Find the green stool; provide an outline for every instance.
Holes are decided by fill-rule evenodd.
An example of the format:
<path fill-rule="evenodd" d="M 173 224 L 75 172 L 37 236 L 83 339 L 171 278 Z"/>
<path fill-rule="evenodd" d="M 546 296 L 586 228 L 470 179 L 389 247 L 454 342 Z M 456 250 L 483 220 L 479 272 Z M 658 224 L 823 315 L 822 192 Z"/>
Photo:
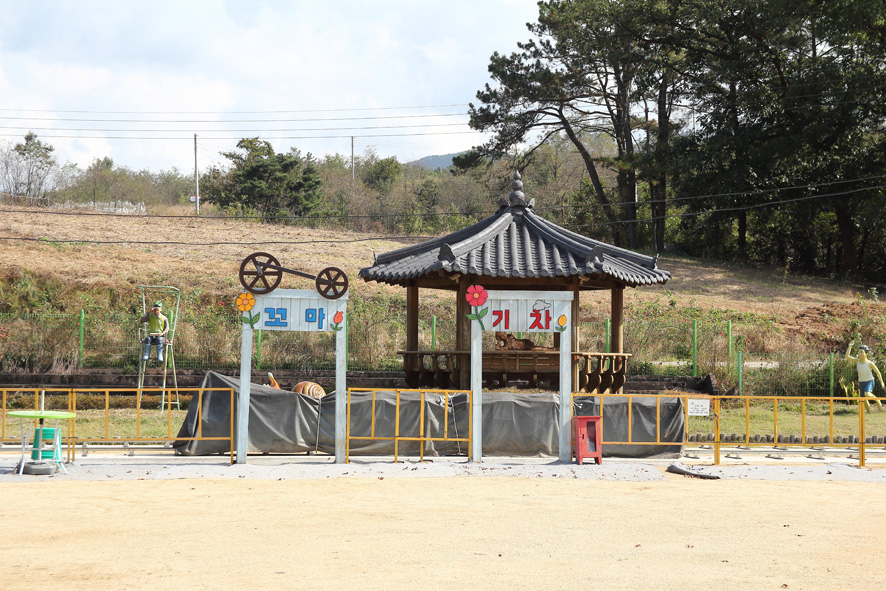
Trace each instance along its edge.
<path fill-rule="evenodd" d="M 33 447 L 31 451 L 31 459 L 36 460 L 46 460 L 61 461 L 61 454 L 60 437 L 57 438 L 57 428 L 38 427 L 35 430 L 33 442 Z M 38 453 L 37 444 L 38 438 L 44 439 L 44 444 L 39 452 L 41 457 L 38 457 Z M 51 445 L 47 445 L 46 441 L 52 441 Z"/>

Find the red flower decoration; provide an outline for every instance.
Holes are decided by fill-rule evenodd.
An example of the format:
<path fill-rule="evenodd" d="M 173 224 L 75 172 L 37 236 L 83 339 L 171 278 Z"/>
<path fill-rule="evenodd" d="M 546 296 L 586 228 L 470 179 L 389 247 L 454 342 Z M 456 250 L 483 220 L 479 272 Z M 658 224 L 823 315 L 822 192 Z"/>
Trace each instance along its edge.
<path fill-rule="evenodd" d="M 487 301 L 488 293 L 486 289 L 479 285 L 472 285 L 467 288 L 467 292 L 466 299 L 470 306 L 482 306 Z"/>
<path fill-rule="evenodd" d="M 333 319 L 333 323 L 340 324 L 343 320 L 344 316 L 343 312 L 341 310 L 337 311 Z"/>

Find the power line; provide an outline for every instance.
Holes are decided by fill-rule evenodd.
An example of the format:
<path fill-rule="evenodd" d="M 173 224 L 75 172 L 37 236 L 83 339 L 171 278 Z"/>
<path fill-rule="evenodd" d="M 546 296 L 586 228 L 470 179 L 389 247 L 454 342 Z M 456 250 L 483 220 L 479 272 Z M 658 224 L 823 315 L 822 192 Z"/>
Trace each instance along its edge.
<path fill-rule="evenodd" d="M 54 244 L 135 245 L 213 246 L 297 245 L 353 243 L 380 240 L 416 240 L 422 238 L 417 236 L 379 236 L 359 239 L 292 241 L 265 241 L 207 242 L 153 241 L 119 240 L 108 241 L 60 239 L 0 236 L 0 240 L 38 242 Z M 568 224 L 573 228 L 596 228 L 629 223 L 648 223 L 660 220 L 676 218 L 685 218 L 739 211 L 748 211 L 760 208 L 821 198 L 848 195 L 865 190 L 886 188 L 886 184 L 880 186 L 823 195 L 815 195 L 747 206 L 717 209 L 713 211 L 691 212 L 639 219 L 590 224 Z M 410 214 L 385 214 L 374 217 L 382 218 L 401 217 Z M 130 216 L 134 217 L 176 217 L 182 219 L 193 218 L 199 216 Z M 415 214 L 423 216 L 437 216 L 442 214 Z M 123 214 L 84 214 L 89 215 L 125 215 Z M 339 217 L 358 217 L 356 216 L 335 216 Z"/>
<path fill-rule="evenodd" d="M 272 216 L 250 215 L 174 215 L 152 214 L 137 214 L 76 211 L 40 210 L 20 210 L 0 208 L 0 211 L 8 213 L 48 215 L 79 217 L 118 217 L 148 219 L 171 219 L 186 220 L 190 219 L 232 221 L 249 221 L 258 220 L 281 221 L 313 221 L 359 219 L 368 219 L 414 217 L 455 217 L 467 215 L 459 212 L 404 213 L 390 214 L 330 214 L 299 216 L 293 215 L 276 215 Z M 492 215 L 496 210 L 477 211 L 477 215 Z M 86 202 L 83 206 L 89 206 Z"/>
<path fill-rule="evenodd" d="M 752 197 L 776 192 L 803 189 L 810 189 L 840 184 L 844 184 L 871 180 L 884 179 L 886 175 L 877 175 L 853 179 L 848 179 L 801 185 L 796 185 L 764 189 L 759 189 L 736 192 L 719 193 L 703 195 L 669 198 L 665 200 L 665 204 L 674 204 L 678 202 L 725 197 L 730 197 L 743 196 Z M 564 205 L 549 209 L 571 209 L 591 206 L 598 207 L 605 207 L 601 204 L 579 204 L 575 205 Z M 618 207 L 630 205 L 636 205 L 641 202 L 627 203 L 619 203 L 612 203 L 609 207 Z M 866 187 L 858 190 L 866 190 L 878 187 Z"/>
<path fill-rule="evenodd" d="M 781 107 L 788 112 L 803 109 L 822 109 L 829 110 L 839 106 L 858 105 L 879 105 L 880 101 L 876 98 L 871 100 L 846 100 L 842 97 L 855 93 L 880 90 L 881 85 L 867 86 L 860 86 L 845 85 L 846 79 L 834 81 L 845 83 L 841 86 L 828 88 L 817 93 L 801 95 L 791 95 L 782 91 L 794 87 L 790 85 L 769 87 L 752 86 L 748 88 L 741 88 L 735 98 L 739 110 L 749 105 L 757 105 L 775 102 L 786 103 L 808 99 L 836 99 L 831 102 L 804 102 L 800 104 L 782 104 Z M 565 106 L 579 112 L 581 106 L 596 107 L 612 110 L 613 106 L 614 91 L 611 87 L 603 90 L 600 95 L 592 97 L 579 97 Z M 710 115 L 712 111 L 700 112 L 698 107 L 715 101 L 724 95 L 709 93 L 700 96 L 694 92 L 675 92 L 671 96 L 694 99 L 694 104 L 683 104 L 674 102 L 672 106 L 693 111 L 702 115 Z M 597 120 L 611 117 L 610 113 L 584 113 L 582 119 Z M 558 97 L 544 98 L 532 102 L 539 105 L 552 104 L 561 104 L 562 99 Z M 549 122 L 542 120 L 537 123 L 542 126 L 554 126 L 558 124 L 557 118 L 552 114 L 543 114 L 554 119 Z M 764 91 L 770 92 L 773 96 L 769 98 L 749 98 Z M 875 77 L 874 76 L 854 77 L 850 81 L 860 78 Z M 545 109 L 540 106 L 538 110 Z M 805 83 L 797 86 L 805 86 Z"/>
<path fill-rule="evenodd" d="M 184 220 L 191 219 L 204 219 L 242 221 L 260 219 L 299 221 L 319 221 L 333 219 L 385 219 L 409 217 L 431 218 L 461 216 L 466 215 L 458 212 L 449 212 L 351 215 L 341 214 L 310 216 L 274 216 L 267 218 L 260 216 L 202 216 L 190 215 L 186 216 L 106 213 L 94 212 L 65 212 L 45 210 L 4 210 L 9 213 L 36 214 L 46 214 L 68 216 L 93 216 L 143 218 L 157 219 L 172 218 Z M 853 194 L 866 191 L 886 188 L 886 184 L 833 193 L 813 195 L 751 205 L 669 215 L 639 219 L 625 220 L 591 224 L 569 224 L 573 228 L 590 228 L 603 227 L 617 224 L 642 223 L 673 218 L 693 217 L 739 211 L 747 211 L 772 206 Z M 103 244 L 178 244 L 200 246 L 207 246 L 233 244 L 302 244 L 285 241 L 261 241 L 237 243 L 220 242 L 216 243 L 192 243 L 161 241 L 98 241 L 78 240 L 54 241 L 42 238 L 28 238 L 0 237 L 0 239 Z M 318 242 L 348 242 L 383 239 L 383 238 L 368 238 L 364 239 L 338 241 L 332 240 L 303 242 L 307 244 Z M 479 211 L 474 215 L 491 215 L 495 211 Z M 402 237 L 385 237 L 384 239 L 395 239 L 406 238 Z"/>
<path fill-rule="evenodd" d="M 885 189 L 886 185 L 870 187 L 829 194 L 815 195 L 745 206 L 740 206 L 695 212 L 686 212 L 678 214 L 672 214 L 661 216 L 630 220 L 621 220 L 602 223 L 588 224 L 573 224 L 569 227 L 578 228 L 592 228 L 631 223 L 646 223 L 668 219 L 677 218 L 686 218 L 740 211 L 748 211 L 776 205 L 781 205 L 815 199 L 842 196 L 874 189 Z"/>
<path fill-rule="evenodd" d="M 104 123 L 184 123 L 188 124 L 199 123 L 269 123 L 292 122 L 301 122 L 352 121 L 406 119 L 441 117 L 462 117 L 467 114 L 463 113 L 443 113 L 408 115 L 393 115 L 358 117 L 293 118 L 279 119 L 246 119 L 212 120 L 203 119 L 189 120 L 167 119 L 169 120 L 121 119 L 60 118 L 36 117 L 22 117 L 0 116 L 0 120 L 41 121 L 95 122 Z"/>
<path fill-rule="evenodd" d="M 29 210 L 1 209 L 9 213 L 68 216 L 95 216 L 155 219 L 190 219 L 237 220 L 257 220 L 321 221 L 331 219 L 370 219 L 408 217 L 445 217 L 466 215 L 458 212 L 379 214 L 330 214 L 299 216 L 290 215 L 270 216 L 220 215 L 214 216 L 143 214 L 125 214 L 97 212 L 63 211 L 47 209 Z M 885 174 L 851 179 L 847 179 L 751 191 L 720 193 L 667 199 L 664 203 L 669 204 L 681 201 L 730 197 L 742 195 L 751 197 L 781 191 L 811 189 L 870 180 L 885 179 Z M 842 192 L 812 195 L 762 204 L 767 205 L 789 203 L 793 201 L 839 196 L 886 188 L 886 184 L 862 187 Z M 565 205 L 537 208 L 541 211 L 561 211 L 573 209 L 601 209 L 608 206 L 596 203 Z M 607 207 L 614 208 L 629 206 L 646 205 L 652 202 L 638 202 L 626 203 L 616 202 Z M 722 208 L 715 211 L 730 211 L 758 207 L 753 205 L 748 207 Z M 498 209 L 475 212 L 477 214 L 490 215 Z"/>
<path fill-rule="evenodd" d="M 281 140 L 299 139 L 303 140 L 314 139 L 341 139 L 355 137 L 368 138 L 430 136 L 476 134 L 487 133 L 476 130 L 468 130 L 464 131 L 415 133 L 373 134 L 358 134 L 309 136 L 284 136 L 274 135 L 272 130 L 266 137 Z M 40 138 L 55 139 L 97 139 L 120 140 L 193 140 L 192 132 L 182 130 L 182 134 L 191 134 L 177 137 L 122 136 L 65 135 L 41 135 Z M 222 140 L 239 140 L 243 137 L 212 136 L 208 139 Z M 19 137 L 21 134 L 6 134 L 0 133 L 0 137 Z"/>
<path fill-rule="evenodd" d="M 357 131 L 366 130 L 441 127 L 466 126 L 467 122 L 461 123 L 449 123 L 402 125 L 354 127 L 293 128 L 271 129 L 226 129 L 222 130 L 204 129 L 192 129 L 187 131 L 200 133 L 225 132 L 250 133 L 285 132 L 308 131 L 335 131 L 352 130 Z M 46 131 L 59 131 L 132 133 L 136 132 L 157 133 L 173 133 L 183 131 L 179 129 L 117 129 L 95 128 L 70 128 L 56 127 L 40 128 L 21 126 L 0 126 L 0 129 L 13 130 Z"/>
<path fill-rule="evenodd" d="M 416 106 L 368 107 L 331 109 L 273 110 L 247 111 L 119 111 L 97 110 L 67 110 L 33 109 L 0 108 L 0 112 L 28 112 L 51 113 L 116 114 L 197 114 L 272 114 L 295 113 L 344 112 L 397 110 L 460 107 L 468 107 L 466 103 Z"/>

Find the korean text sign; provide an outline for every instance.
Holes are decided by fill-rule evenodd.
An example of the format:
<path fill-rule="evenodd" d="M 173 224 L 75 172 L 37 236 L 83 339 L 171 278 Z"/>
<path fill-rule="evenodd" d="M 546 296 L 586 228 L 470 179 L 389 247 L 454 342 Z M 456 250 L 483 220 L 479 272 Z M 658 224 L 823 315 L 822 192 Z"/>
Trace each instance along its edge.
<path fill-rule="evenodd" d="M 506 332 L 563 332 L 571 323 L 571 292 L 531 292 L 518 294 L 513 292 L 490 290 L 488 299 L 483 307 L 488 307 L 484 325 L 487 331 Z"/>
<path fill-rule="evenodd" d="M 272 294 L 258 296 L 253 311 L 259 313 L 260 317 L 255 325 L 256 329 L 264 330 L 321 332 L 342 330 L 345 324 L 346 306 L 346 298 L 332 300 L 321 297 L 315 290 L 277 290 Z"/>

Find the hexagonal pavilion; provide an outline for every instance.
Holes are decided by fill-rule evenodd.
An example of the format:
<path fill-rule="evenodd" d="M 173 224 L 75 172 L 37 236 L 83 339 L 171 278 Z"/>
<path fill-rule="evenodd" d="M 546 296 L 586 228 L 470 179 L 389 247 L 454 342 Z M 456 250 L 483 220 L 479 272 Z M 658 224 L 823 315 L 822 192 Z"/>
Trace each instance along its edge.
<path fill-rule="evenodd" d="M 519 174 L 515 172 L 510 195 L 500 200 L 498 211 L 487 219 L 454 233 L 379 255 L 371 266 L 361 269 L 359 275 L 365 280 L 403 286 L 407 291 L 407 330 L 406 349 L 402 351 L 406 381 L 412 387 L 468 388 L 470 381 L 470 321 L 467 317 L 466 288 L 475 284 L 498 290 L 566 290 L 574 292 L 572 307 L 572 343 L 578 343 L 580 292 L 590 290 L 609 290 L 611 294 L 611 313 L 612 329 L 610 352 L 573 352 L 572 392 L 618 392 L 623 385 L 628 354 L 623 349 L 624 288 L 667 283 L 670 273 L 657 267 L 658 256 L 652 257 L 620 248 L 574 233 L 545 219 L 534 212 L 534 200 L 526 200 Z M 418 319 L 420 289 L 457 290 L 457 310 L 456 349 L 451 351 L 419 351 Z M 526 377 L 531 383 L 559 372 L 555 351 L 484 351 L 483 366 L 484 379 L 507 383 L 509 378 Z"/>

